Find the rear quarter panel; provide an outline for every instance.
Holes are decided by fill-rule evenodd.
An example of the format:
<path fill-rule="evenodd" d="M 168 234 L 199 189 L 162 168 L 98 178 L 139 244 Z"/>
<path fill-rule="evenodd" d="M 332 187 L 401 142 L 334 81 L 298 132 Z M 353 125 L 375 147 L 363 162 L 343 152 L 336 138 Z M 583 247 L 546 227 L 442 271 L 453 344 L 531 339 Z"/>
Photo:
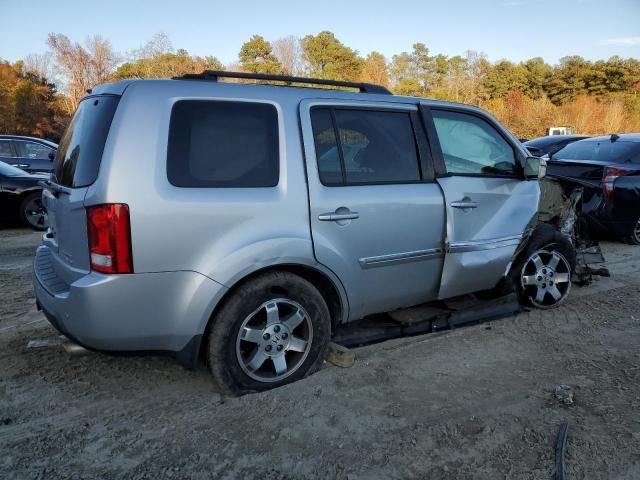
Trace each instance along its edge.
<path fill-rule="evenodd" d="M 139 273 L 188 270 L 200 273 L 219 283 L 229 287 L 251 272 L 276 264 L 301 264 L 319 267 L 314 260 L 308 216 L 308 202 L 302 149 L 297 118 L 297 100 L 284 95 L 268 97 L 242 85 L 217 85 L 210 82 L 145 82 L 144 88 L 134 83 L 127 88 L 119 104 L 106 145 L 98 181 L 88 190 L 86 205 L 110 202 L 123 202 L 130 206 L 134 272 Z M 280 177 L 277 187 L 263 188 L 182 188 L 171 185 L 167 179 L 166 156 L 171 108 L 175 102 L 186 98 L 207 100 L 268 102 L 277 108 L 279 123 Z M 224 88 L 225 94 L 219 93 L 219 87 Z"/>

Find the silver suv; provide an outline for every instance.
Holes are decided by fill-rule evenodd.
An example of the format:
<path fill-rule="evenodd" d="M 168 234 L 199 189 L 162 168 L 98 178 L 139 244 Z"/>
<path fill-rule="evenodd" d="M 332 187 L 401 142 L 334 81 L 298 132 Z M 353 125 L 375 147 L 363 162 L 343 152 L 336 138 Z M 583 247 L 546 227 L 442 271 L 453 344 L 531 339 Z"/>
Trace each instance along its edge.
<path fill-rule="evenodd" d="M 123 81 L 96 87 L 81 103 L 58 148 L 53 174 L 43 194 L 50 225 L 36 254 L 33 279 L 37 302 L 55 328 L 86 348 L 104 351 L 170 351 L 185 365 L 196 365 L 203 355 L 216 381 L 228 392 L 239 393 L 267 389 L 300 379 L 320 367 L 335 326 L 366 316 L 514 283 L 523 301 L 544 308 L 555 306 L 567 296 L 576 253 L 567 238 L 536 219 L 540 194 L 538 166 L 514 136 L 483 110 L 458 104 L 393 95 L 376 85 L 216 72 L 176 79 Z M 217 81 L 224 75 L 352 87 L 353 91 Z"/>

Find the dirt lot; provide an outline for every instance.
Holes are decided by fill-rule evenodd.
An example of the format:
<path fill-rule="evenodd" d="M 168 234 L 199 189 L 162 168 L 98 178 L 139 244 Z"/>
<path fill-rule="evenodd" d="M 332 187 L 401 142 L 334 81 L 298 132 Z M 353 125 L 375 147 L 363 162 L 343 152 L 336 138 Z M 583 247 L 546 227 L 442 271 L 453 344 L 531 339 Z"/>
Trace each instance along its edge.
<path fill-rule="evenodd" d="M 608 242 L 604 249 L 614 276 L 586 288 L 575 288 L 565 305 L 552 312 L 533 311 L 484 325 L 389 342 L 358 349 L 356 365 L 348 370 L 329 366 L 308 379 L 274 391 L 237 398 L 220 397 L 205 370 L 187 371 L 170 359 L 157 357 L 68 356 L 61 348 L 27 350 L 29 339 L 58 339 L 57 334 L 32 307 L 29 273 L 31 257 L 40 234 L 7 229 L 0 231 L 0 478 L 133 478 L 231 478 L 286 479 L 311 478 L 550 479 L 554 470 L 554 441 L 562 420 L 570 421 L 567 457 L 567 479 L 640 479 L 640 249 Z M 562 406 L 552 393 L 557 384 L 570 384 L 575 390 L 575 405 Z"/>

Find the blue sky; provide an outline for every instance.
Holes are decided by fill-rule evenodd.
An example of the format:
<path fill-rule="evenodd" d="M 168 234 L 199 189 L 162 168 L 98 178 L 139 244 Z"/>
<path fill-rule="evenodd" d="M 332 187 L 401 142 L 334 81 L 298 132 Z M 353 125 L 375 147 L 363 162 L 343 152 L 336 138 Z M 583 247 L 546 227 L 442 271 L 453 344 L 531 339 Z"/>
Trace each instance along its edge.
<path fill-rule="evenodd" d="M 552 64 L 564 55 L 577 54 L 590 59 L 608 58 L 613 55 L 640 58 L 640 0 L 443 0 L 378 1 L 328 0 L 317 1 L 265 0 L 206 1 L 186 0 L 113 0 L 98 2 L 71 0 L 0 0 L 0 16 L 3 20 L 0 32 L 0 58 L 15 61 L 30 53 L 46 51 L 45 40 L 48 32 L 59 32 L 81 42 L 90 34 L 100 34 L 110 39 L 116 50 L 124 53 L 140 46 L 159 30 L 169 35 L 175 48 L 184 48 L 192 54 L 217 56 L 224 64 L 236 61 L 240 45 L 256 32 L 271 40 L 288 35 L 302 36 L 324 30 L 333 31 L 342 42 L 364 54 L 376 49 L 389 57 L 395 53 L 410 50 L 414 42 L 424 42 L 433 53 L 460 54 L 469 49 L 485 52 L 492 61 L 506 58 L 516 62 L 539 55 Z"/>

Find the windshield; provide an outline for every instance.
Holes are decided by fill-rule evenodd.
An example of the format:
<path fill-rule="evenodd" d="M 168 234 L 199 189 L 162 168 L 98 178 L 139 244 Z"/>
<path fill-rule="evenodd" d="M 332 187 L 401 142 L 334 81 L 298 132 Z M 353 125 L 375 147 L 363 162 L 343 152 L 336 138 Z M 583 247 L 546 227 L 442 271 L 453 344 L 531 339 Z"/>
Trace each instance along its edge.
<path fill-rule="evenodd" d="M 5 163 L 0 160 L 0 174 L 6 176 L 11 177 L 24 176 L 29 175 L 24 171 L 18 168 Z"/>
<path fill-rule="evenodd" d="M 580 141 L 568 145 L 554 154 L 554 158 L 569 160 L 576 160 L 597 161 L 623 163 L 640 163 L 640 143 L 634 142 L 612 141 L 608 139 L 603 141 Z"/>
<path fill-rule="evenodd" d="M 118 96 L 106 96 L 88 97 L 81 102 L 61 140 L 56 156 L 54 166 L 54 178 L 58 184 L 70 187 L 81 187 L 90 185 L 96 180 L 106 140 L 119 98 Z"/>

